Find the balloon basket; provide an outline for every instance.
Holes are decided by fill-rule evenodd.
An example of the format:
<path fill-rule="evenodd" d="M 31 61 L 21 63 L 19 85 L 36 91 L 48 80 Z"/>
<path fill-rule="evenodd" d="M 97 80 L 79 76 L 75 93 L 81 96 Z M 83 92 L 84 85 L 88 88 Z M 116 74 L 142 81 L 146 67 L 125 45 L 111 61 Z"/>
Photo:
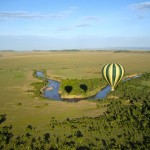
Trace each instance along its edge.
<path fill-rule="evenodd" d="M 114 87 L 111 87 L 111 91 L 114 91 L 115 90 Z"/>

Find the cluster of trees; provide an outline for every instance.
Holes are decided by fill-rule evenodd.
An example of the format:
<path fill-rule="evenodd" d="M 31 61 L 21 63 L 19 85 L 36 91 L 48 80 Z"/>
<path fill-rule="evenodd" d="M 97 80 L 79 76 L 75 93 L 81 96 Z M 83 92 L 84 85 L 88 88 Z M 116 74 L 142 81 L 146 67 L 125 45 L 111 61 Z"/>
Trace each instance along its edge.
<path fill-rule="evenodd" d="M 119 85 L 116 90 L 113 94 L 118 96 L 123 99 L 127 99 L 131 101 L 129 102 L 142 101 L 146 99 L 150 99 L 150 84 L 149 86 L 144 84 L 143 85 L 143 81 L 150 81 L 150 73 L 146 73 L 144 74 L 140 77 L 130 80 L 123 82 L 120 84 Z"/>
<path fill-rule="evenodd" d="M 41 131 L 39 135 L 39 130 L 29 125 L 26 130 L 26 133 L 20 136 L 14 136 L 11 130 L 12 126 L 4 126 L 0 125 L 0 149 L 9 149 L 13 150 L 20 149 L 46 150 L 48 149 L 52 150 L 67 149 L 87 150 L 96 149 L 150 149 L 150 104 L 149 100 L 145 100 L 139 105 L 132 104 L 128 105 L 123 105 L 122 100 L 116 100 L 109 104 L 107 112 L 102 116 L 94 118 L 85 117 L 73 119 L 68 118 L 62 122 L 58 121 L 53 118 L 50 121 L 50 123 L 44 131 Z M 1 123 L 5 120 L 5 116 L 1 115 Z"/>

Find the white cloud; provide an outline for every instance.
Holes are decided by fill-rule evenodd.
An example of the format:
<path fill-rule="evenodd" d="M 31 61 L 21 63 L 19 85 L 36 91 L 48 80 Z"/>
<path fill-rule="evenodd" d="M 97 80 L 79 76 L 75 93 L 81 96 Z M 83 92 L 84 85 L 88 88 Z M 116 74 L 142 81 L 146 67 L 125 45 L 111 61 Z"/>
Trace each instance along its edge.
<path fill-rule="evenodd" d="M 84 20 L 91 21 L 97 21 L 101 20 L 101 18 L 96 16 L 86 16 L 85 15 Z"/>
<path fill-rule="evenodd" d="M 84 28 L 92 26 L 90 25 L 92 24 L 85 23 L 81 23 L 79 24 L 75 24 L 70 26 L 62 27 L 57 27 L 56 30 L 59 31 L 66 31 L 73 30 L 79 28 Z"/>
<path fill-rule="evenodd" d="M 61 18 L 66 17 L 71 14 L 78 9 L 80 8 L 78 7 L 72 6 L 74 7 L 70 7 L 66 10 L 55 13 L 46 14 L 40 13 L 34 13 L 23 11 L 16 11 L 12 12 L 6 11 L 0 11 L 0 20 L 15 19 L 46 19 Z"/>
<path fill-rule="evenodd" d="M 82 19 L 81 23 L 76 24 L 72 25 L 76 28 L 79 28 L 88 27 L 92 26 L 93 22 L 93 21 L 97 21 L 101 20 L 101 18 L 96 16 L 84 16 Z"/>
<path fill-rule="evenodd" d="M 42 14 L 32 13 L 20 11 L 13 12 L 1 11 L 0 14 L 0 19 L 44 19 L 48 18 L 46 19 L 56 18 L 60 18 L 64 17 L 64 14 L 63 13 L 49 14 Z"/>
<path fill-rule="evenodd" d="M 75 24 L 70 26 L 62 27 L 57 27 L 56 30 L 59 31 L 63 31 L 72 30 L 76 28 L 83 28 L 90 27 L 92 25 L 88 23 L 78 23 L 80 24 Z"/>
<path fill-rule="evenodd" d="M 141 3 L 133 4 L 129 7 L 131 7 L 133 9 L 140 11 L 146 11 L 146 10 L 150 11 L 150 1 Z"/>
<path fill-rule="evenodd" d="M 83 27 L 87 27 L 92 26 L 88 23 L 83 23 L 79 24 L 75 24 L 74 27 L 78 28 Z"/>

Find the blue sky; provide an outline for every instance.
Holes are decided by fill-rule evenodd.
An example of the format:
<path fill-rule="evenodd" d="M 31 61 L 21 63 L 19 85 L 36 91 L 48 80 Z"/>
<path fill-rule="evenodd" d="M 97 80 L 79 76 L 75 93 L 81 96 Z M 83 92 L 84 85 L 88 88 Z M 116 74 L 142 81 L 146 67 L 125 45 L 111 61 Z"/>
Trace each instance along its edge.
<path fill-rule="evenodd" d="M 38 49 L 42 50 L 61 49 L 100 48 L 113 47 L 150 47 L 150 1 L 138 0 L 71 0 L 0 0 L 0 49 L 2 50 L 6 49 L 21 50 L 31 50 Z"/>

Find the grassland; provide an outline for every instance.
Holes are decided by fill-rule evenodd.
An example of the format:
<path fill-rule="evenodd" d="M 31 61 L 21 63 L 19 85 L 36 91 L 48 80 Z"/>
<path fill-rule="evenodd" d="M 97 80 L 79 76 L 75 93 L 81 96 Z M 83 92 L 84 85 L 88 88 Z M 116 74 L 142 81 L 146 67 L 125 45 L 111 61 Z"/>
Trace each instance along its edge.
<path fill-rule="evenodd" d="M 81 101 L 77 103 L 72 103 L 49 101 L 34 97 L 32 92 L 28 92 L 34 88 L 30 84 L 34 82 L 39 82 L 39 80 L 34 78 L 32 75 L 34 69 L 45 69 L 47 72 L 47 76 L 55 78 L 67 78 L 72 79 L 76 78 L 80 79 L 85 78 L 101 78 L 101 69 L 104 64 L 112 62 L 116 62 L 122 64 L 125 68 L 127 75 L 144 72 L 149 72 L 150 70 L 149 63 L 150 65 L 150 53 L 126 53 L 116 53 L 108 51 L 109 52 L 89 51 L 78 51 L 76 52 L 0 52 L 0 114 L 7 114 L 7 119 L 6 124 L 12 124 L 14 128 L 13 129 L 15 133 L 21 133 L 26 125 L 31 124 L 38 126 L 39 128 L 43 128 L 44 125 L 49 123 L 50 118 L 54 117 L 59 120 L 64 120 L 67 118 L 74 118 L 78 117 L 85 116 L 93 117 L 103 113 L 106 109 L 106 107 L 103 107 L 103 103 L 101 107 L 97 107 L 96 103 L 87 101 Z"/>

